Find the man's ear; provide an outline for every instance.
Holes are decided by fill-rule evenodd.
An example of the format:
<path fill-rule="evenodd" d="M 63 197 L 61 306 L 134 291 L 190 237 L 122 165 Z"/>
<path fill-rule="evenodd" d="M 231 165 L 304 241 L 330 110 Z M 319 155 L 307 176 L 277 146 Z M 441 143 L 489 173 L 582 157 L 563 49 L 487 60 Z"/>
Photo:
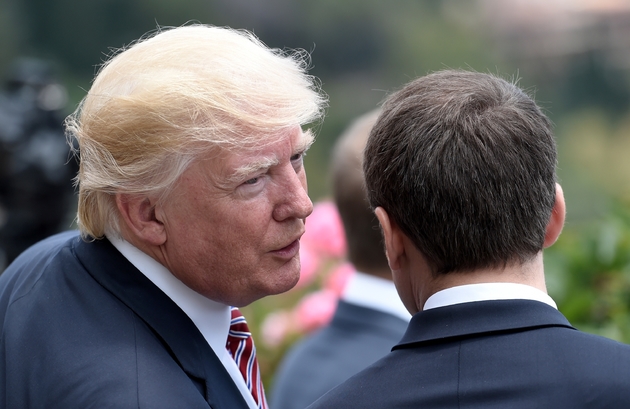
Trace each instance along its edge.
<path fill-rule="evenodd" d="M 391 220 L 387 212 L 381 207 L 377 207 L 375 210 L 375 214 L 380 223 L 383 235 L 385 247 L 385 251 L 391 271 L 395 271 L 400 270 L 402 258 L 405 254 L 405 251 L 403 243 L 402 233 L 393 220 Z"/>
<path fill-rule="evenodd" d="M 566 213 L 566 209 L 564 197 L 562 189 L 560 185 L 556 183 L 556 196 L 550 219 L 547 225 L 543 248 L 547 248 L 556 242 L 561 232 L 564 224 Z"/>
<path fill-rule="evenodd" d="M 146 196 L 117 193 L 115 197 L 117 207 L 121 216 L 122 222 L 127 226 L 125 230 L 140 240 L 151 245 L 160 246 L 166 241 L 166 231 L 164 225 L 156 216 L 156 206 L 153 200 Z"/>

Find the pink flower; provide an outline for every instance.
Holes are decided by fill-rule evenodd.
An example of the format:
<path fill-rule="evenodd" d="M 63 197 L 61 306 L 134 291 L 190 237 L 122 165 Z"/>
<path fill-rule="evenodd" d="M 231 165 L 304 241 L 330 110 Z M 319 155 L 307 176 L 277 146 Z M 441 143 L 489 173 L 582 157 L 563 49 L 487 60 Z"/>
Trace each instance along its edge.
<path fill-rule="evenodd" d="M 326 281 L 324 285 L 325 288 L 332 291 L 339 297 L 343 292 L 349 280 L 355 272 L 356 270 L 351 263 L 346 262 L 338 266 L 331 272 Z"/>
<path fill-rule="evenodd" d="M 342 222 L 337 209 L 334 203 L 329 201 L 315 203 L 312 214 L 306 219 L 306 229 L 305 233 L 302 237 L 301 242 L 305 244 L 321 255 L 333 257 L 342 257 L 346 252 L 346 244 Z"/>
<path fill-rule="evenodd" d="M 294 317 L 296 321 L 296 325 L 299 330 L 303 332 L 310 332 L 325 325 L 331 320 L 335 310 L 337 302 L 337 296 L 333 291 L 324 289 L 307 295 L 299 302 L 294 312 Z"/>
<path fill-rule="evenodd" d="M 321 263 L 321 257 L 310 248 L 307 243 L 300 242 L 300 261 L 301 267 L 299 280 L 295 287 L 296 288 L 300 288 L 308 285 L 314 280 L 317 274 L 317 271 Z"/>
<path fill-rule="evenodd" d="M 261 336 L 264 343 L 270 347 L 275 347 L 281 344 L 291 332 L 293 327 L 292 322 L 292 317 L 290 313 L 286 311 L 276 311 L 267 315 L 261 326 Z"/>

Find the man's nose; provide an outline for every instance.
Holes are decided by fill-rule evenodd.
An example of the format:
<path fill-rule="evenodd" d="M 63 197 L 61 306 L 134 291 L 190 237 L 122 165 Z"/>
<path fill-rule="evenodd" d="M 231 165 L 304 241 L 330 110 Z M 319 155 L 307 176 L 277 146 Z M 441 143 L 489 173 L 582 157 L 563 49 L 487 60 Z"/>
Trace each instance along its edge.
<path fill-rule="evenodd" d="M 313 204 L 307 193 L 306 175 L 302 172 L 297 174 L 293 169 L 290 169 L 285 179 L 285 183 L 280 186 L 279 193 L 281 197 L 279 204 L 275 207 L 273 216 L 276 221 L 281 221 L 292 218 L 305 219 L 313 211 Z"/>

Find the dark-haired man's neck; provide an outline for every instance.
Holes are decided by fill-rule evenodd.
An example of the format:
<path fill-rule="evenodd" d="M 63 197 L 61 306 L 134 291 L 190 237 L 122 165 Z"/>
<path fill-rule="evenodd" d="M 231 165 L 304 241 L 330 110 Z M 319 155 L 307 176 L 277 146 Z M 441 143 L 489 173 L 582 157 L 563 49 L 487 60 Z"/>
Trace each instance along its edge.
<path fill-rule="evenodd" d="M 438 292 L 446 289 L 465 285 L 491 283 L 509 283 L 526 285 L 538 289 L 546 294 L 547 291 L 545 282 L 542 251 L 531 260 L 525 263 L 512 263 L 504 267 L 496 268 L 489 268 L 463 272 L 453 272 L 445 274 L 433 276 L 427 283 L 425 289 L 422 294 L 418 294 L 417 305 L 423 307 L 429 297 Z"/>

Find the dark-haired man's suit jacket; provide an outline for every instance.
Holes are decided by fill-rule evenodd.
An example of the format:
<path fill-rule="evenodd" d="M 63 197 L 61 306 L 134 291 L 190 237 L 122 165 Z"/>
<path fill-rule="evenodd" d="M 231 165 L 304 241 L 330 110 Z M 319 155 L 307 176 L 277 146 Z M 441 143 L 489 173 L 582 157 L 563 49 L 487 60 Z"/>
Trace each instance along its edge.
<path fill-rule="evenodd" d="M 234 409 L 248 408 L 244 399 L 219 360 L 193 323 L 182 310 L 119 253 L 107 239 L 85 243 L 74 233 L 63 233 L 39 243 L 21 255 L 0 277 L 0 407 L 12 409 L 43 408 L 50 409 L 121 408 L 175 409 L 213 408 Z"/>
<path fill-rule="evenodd" d="M 414 316 L 402 341 L 385 357 L 339 386 L 311 405 L 308 409 L 380 408 L 421 408 L 514 409 L 551 408 L 555 409 L 606 408 L 630 408 L 630 346 L 575 330 L 557 310 L 541 302 L 524 300 L 503 300 L 467 303 L 437 308 L 421 312 Z"/>
<path fill-rule="evenodd" d="M 270 402 L 272 409 L 303 409 L 325 393 L 358 372 L 387 354 L 402 337 L 408 322 L 391 314 L 342 301 L 339 302 L 331 323 L 316 333 L 306 338 L 289 351 L 282 363 L 276 376 Z"/>

